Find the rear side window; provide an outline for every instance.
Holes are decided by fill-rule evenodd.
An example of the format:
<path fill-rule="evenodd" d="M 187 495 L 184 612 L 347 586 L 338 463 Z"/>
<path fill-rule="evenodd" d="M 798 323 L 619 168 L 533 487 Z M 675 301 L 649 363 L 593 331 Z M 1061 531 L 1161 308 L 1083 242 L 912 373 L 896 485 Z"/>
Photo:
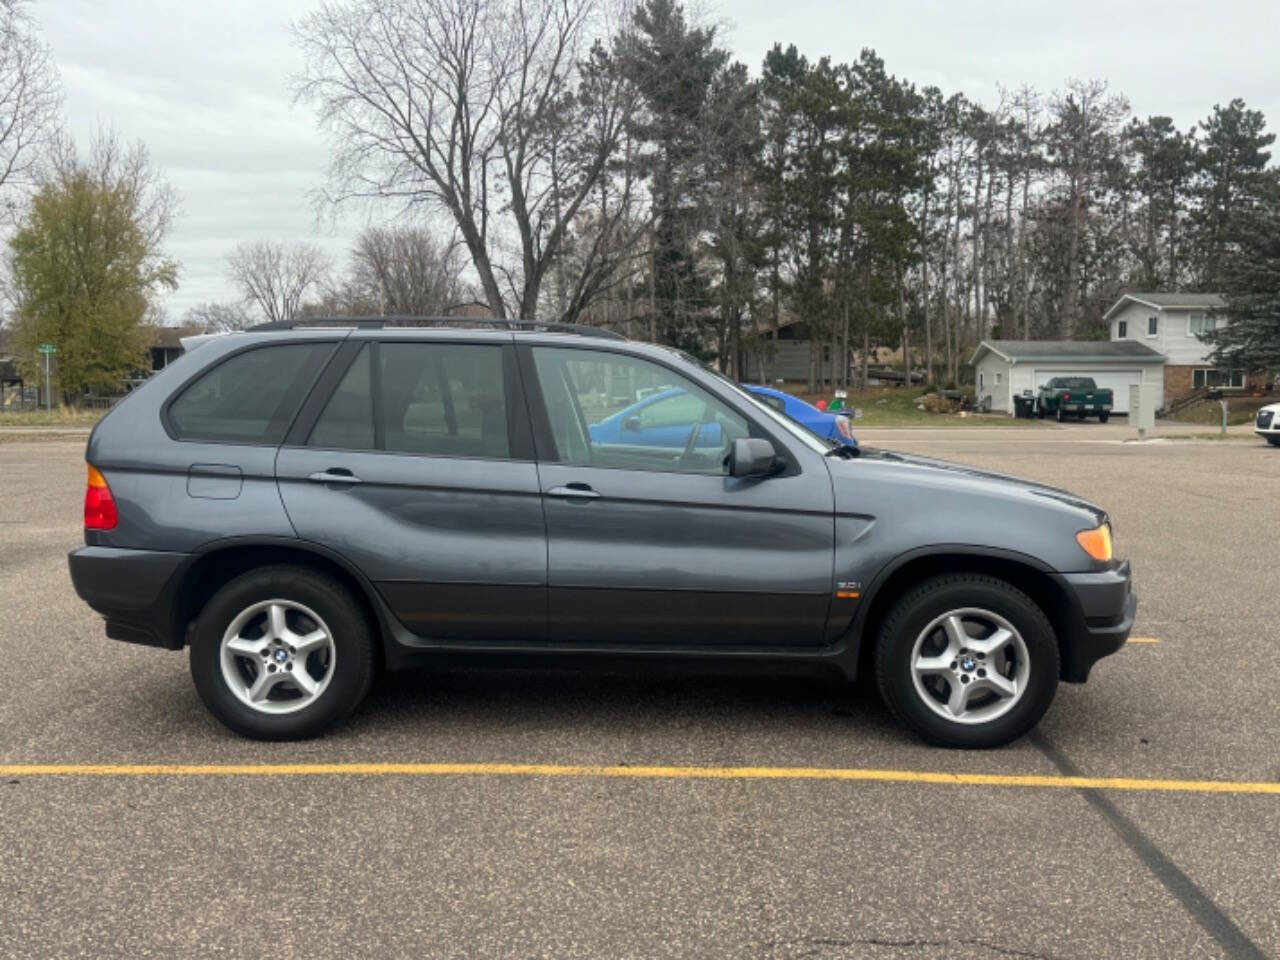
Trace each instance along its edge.
<path fill-rule="evenodd" d="M 329 448 L 358 450 L 375 448 L 375 439 L 372 392 L 371 350 L 366 345 L 357 356 L 328 402 L 310 437 L 309 445 Z"/>
<path fill-rule="evenodd" d="M 368 344 L 359 353 L 322 412 L 308 442 L 312 446 L 343 449 L 378 450 L 421 455 L 505 459 L 511 455 L 501 346 L 401 342 Z"/>
<path fill-rule="evenodd" d="M 334 346 L 329 341 L 269 345 L 241 352 L 216 365 L 185 389 L 169 406 L 167 415 L 170 426 L 179 439 L 242 443 L 280 444 L 301 403 Z"/>

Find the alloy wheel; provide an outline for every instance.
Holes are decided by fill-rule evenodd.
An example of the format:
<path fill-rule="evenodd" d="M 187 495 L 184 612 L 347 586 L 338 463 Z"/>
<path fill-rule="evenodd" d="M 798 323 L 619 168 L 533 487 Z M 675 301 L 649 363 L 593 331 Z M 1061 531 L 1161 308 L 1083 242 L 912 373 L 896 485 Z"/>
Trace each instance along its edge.
<path fill-rule="evenodd" d="M 1018 630 L 1007 620 L 994 612 L 979 608 L 961 608 L 946 612 L 932 620 L 919 634 L 912 648 L 910 663 L 913 685 L 922 702 L 933 712 L 951 722 L 973 724 L 989 722 L 1007 714 L 1023 698 L 1030 675 L 1030 660 L 1027 645 Z"/>
<path fill-rule="evenodd" d="M 306 708 L 323 694 L 334 674 L 336 654 L 332 633 L 320 617 L 308 607 L 291 600 L 273 599 L 254 604 L 240 612 L 230 623 L 222 639 L 220 656 L 222 676 L 228 688 L 243 703 L 255 710 L 271 714 L 291 713 Z"/>

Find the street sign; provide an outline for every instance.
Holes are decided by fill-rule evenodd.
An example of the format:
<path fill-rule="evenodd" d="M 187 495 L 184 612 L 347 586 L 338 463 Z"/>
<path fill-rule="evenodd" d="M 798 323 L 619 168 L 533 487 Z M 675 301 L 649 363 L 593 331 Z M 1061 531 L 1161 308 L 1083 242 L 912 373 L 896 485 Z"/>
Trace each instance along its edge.
<path fill-rule="evenodd" d="M 41 344 L 37 347 L 37 351 L 43 354 L 52 354 L 57 352 L 56 347 L 50 344 L 44 343 L 46 344 Z"/>

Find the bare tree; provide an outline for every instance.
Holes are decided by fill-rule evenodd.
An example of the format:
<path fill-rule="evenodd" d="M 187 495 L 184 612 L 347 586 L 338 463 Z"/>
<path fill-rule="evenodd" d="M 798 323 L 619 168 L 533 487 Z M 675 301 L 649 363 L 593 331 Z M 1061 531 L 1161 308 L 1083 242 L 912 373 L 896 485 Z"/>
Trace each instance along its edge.
<path fill-rule="evenodd" d="M 365 229 L 357 239 L 352 254 L 352 273 L 349 284 L 366 299 L 378 305 L 378 313 L 385 315 L 430 316 L 447 314 L 467 300 L 461 278 L 463 260 L 456 245 L 441 244 L 428 230 L 413 226 L 372 227 Z"/>
<path fill-rule="evenodd" d="M 246 304 L 256 305 L 269 322 L 286 322 L 295 318 L 308 291 L 321 285 L 326 279 L 331 269 L 330 258 L 317 245 L 306 243 L 288 244 L 270 241 L 240 243 L 228 259 L 228 276 L 241 290 Z"/>
<path fill-rule="evenodd" d="M 255 322 L 241 303 L 228 303 L 206 302 L 190 308 L 183 316 L 184 325 L 199 327 L 206 332 L 211 333 L 227 332 L 246 329 Z"/>
<path fill-rule="evenodd" d="M 512 312 L 529 321 L 536 316 L 541 286 L 557 260 L 574 220 L 606 171 L 637 99 L 631 86 L 612 65 L 601 40 L 608 30 L 605 0 L 332 0 L 294 27 L 307 61 L 297 95 L 315 105 L 333 143 L 329 200 L 387 199 L 446 213 L 457 226 L 489 308 L 498 317 Z M 596 273 L 597 261 L 589 254 L 574 265 L 581 275 Z M 565 280 L 565 289 L 599 290 L 601 283 Z M 575 317 L 585 303 L 581 298 L 565 303 L 565 313 Z"/>
<path fill-rule="evenodd" d="M 0 0 L 0 188 L 12 183 L 29 183 L 40 148 L 55 135 L 61 99 L 60 86 L 49 49 L 37 34 L 35 25 L 23 0 Z"/>
<path fill-rule="evenodd" d="M 1105 176 L 1108 165 L 1115 163 L 1121 123 L 1130 110 L 1126 97 L 1110 93 L 1105 81 L 1069 81 L 1064 92 L 1055 95 L 1051 102 L 1052 123 L 1046 130 L 1050 151 L 1061 168 L 1064 181 L 1063 190 L 1068 232 L 1065 292 L 1061 314 L 1062 333 L 1067 339 L 1074 338 L 1081 316 L 1085 297 L 1081 250 L 1094 193 Z"/>

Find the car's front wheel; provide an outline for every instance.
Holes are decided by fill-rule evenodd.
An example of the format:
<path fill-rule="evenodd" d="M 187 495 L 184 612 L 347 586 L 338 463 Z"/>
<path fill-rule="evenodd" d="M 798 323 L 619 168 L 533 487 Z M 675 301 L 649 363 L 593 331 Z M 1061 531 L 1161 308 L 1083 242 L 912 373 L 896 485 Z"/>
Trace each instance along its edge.
<path fill-rule="evenodd" d="M 190 667 L 199 696 L 211 712 L 228 727 L 245 737 L 268 740 L 293 740 L 316 736 L 346 717 L 367 693 L 373 677 L 375 657 L 372 633 L 366 616 L 348 589 L 332 577 L 301 567 L 282 565 L 252 570 L 230 581 L 209 600 L 197 619 L 190 655 Z"/>
<path fill-rule="evenodd" d="M 1059 678 L 1059 651 L 1053 630 L 1041 609 L 1025 594 L 1008 583 L 984 574 L 938 576 L 917 585 L 898 599 L 882 623 L 875 653 L 876 676 L 883 699 L 896 718 L 930 742 L 949 747 L 986 748 L 1002 746 L 1031 730 L 1051 704 Z"/>

